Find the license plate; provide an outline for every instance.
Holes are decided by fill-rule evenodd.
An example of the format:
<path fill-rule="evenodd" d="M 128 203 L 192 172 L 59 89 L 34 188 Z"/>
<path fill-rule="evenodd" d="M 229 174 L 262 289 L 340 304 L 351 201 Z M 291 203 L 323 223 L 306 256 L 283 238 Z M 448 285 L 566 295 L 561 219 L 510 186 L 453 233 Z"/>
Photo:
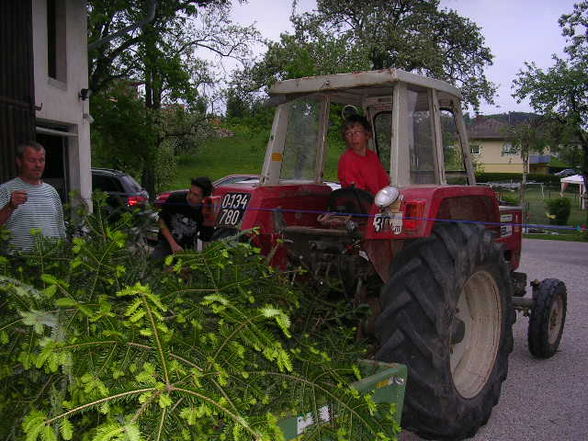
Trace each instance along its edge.
<path fill-rule="evenodd" d="M 402 213 L 398 212 L 399 213 L 393 213 L 389 215 L 375 214 L 373 221 L 373 226 L 376 233 L 383 232 L 391 232 L 394 234 L 401 234 L 403 225 L 403 220 Z"/>
<path fill-rule="evenodd" d="M 248 193 L 227 193 L 222 200 L 217 222 L 217 226 L 228 227 L 238 227 L 242 220 L 246 209 L 252 195 Z"/>
<path fill-rule="evenodd" d="M 512 235 L 513 229 L 512 225 L 508 225 L 508 224 L 513 222 L 513 215 L 511 214 L 502 214 L 500 220 L 501 220 L 500 235 L 502 237 L 508 237 Z"/>

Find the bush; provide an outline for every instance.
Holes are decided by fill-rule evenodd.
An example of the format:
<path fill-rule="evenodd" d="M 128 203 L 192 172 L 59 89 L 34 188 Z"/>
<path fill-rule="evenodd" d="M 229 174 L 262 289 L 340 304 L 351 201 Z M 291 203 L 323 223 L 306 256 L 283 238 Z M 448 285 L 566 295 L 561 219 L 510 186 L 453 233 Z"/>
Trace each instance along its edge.
<path fill-rule="evenodd" d="M 550 220 L 550 225 L 566 225 L 568 221 L 571 211 L 571 203 L 569 199 L 565 198 L 558 198 L 554 199 L 546 200 L 546 204 L 548 211 L 548 216 Z"/>
<path fill-rule="evenodd" d="M 490 182 L 522 182 L 522 173 L 476 173 L 476 181 L 481 183 Z M 554 175 L 536 174 L 527 174 L 527 181 L 539 182 L 551 186 L 560 186 L 560 178 Z"/>
<path fill-rule="evenodd" d="M 501 202 L 505 205 L 515 206 L 519 204 L 519 198 L 518 193 L 502 193 L 500 196 Z"/>
<path fill-rule="evenodd" d="M 279 417 L 299 410 L 316 410 L 326 402 L 332 403 L 338 425 L 314 425 L 307 435 L 320 440 L 326 431 L 333 440 L 337 430 L 355 440 L 391 439 L 397 431 L 390 405 L 376 405 L 369 396 L 361 396 L 346 385 L 356 377 L 357 368 L 339 355 L 346 352 L 358 357 L 340 337 L 337 350 L 328 353 L 310 336 L 296 336 L 290 318 L 310 312 L 299 310 L 299 299 L 286 275 L 269 267 L 256 249 L 243 243 L 214 242 L 201 253 L 183 253 L 167 258 L 167 268 L 152 263 L 134 247 L 121 225 L 109 226 L 93 216 L 86 221 L 89 234 L 56 247 L 40 240 L 32 252 L 0 259 L 0 396 L 0 438 L 4 440 L 130 440 L 252 440 L 265 441 L 281 439 L 275 424 Z M 373 418 L 377 407 L 383 418 Z"/>

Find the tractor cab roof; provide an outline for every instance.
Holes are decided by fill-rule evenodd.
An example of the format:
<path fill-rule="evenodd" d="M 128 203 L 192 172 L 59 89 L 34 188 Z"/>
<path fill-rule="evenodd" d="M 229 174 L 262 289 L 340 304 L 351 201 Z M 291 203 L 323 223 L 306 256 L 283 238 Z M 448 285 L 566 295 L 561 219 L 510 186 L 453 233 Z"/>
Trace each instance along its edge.
<path fill-rule="evenodd" d="M 269 93 L 272 97 L 272 101 L 277 104 L 293 96 L 310 94 L 318 92 L 333 92 L 335 96 L 341 94 L 342 98 L 378 96 L 388 95 L 390 91 L 390 86 L 399 82 L 422 87 L 435 89 L 461 99 L 461 94 L 459 89 L 443 81 L 425 77 L 398 69 L 389 68 L 375 71 L 366 71 L 306 77 L 281 81 L 276 83 L 270 88 Z"/>

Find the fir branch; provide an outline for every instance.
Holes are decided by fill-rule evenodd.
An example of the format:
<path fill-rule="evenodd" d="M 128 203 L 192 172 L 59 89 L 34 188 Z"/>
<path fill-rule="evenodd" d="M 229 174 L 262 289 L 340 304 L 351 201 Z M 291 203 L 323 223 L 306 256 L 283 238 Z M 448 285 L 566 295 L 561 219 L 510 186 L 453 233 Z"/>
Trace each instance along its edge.
<path fill-rule="evenodd" d="M 332 400 L 338 404 L 336 405 L 342 405 L 351 415 L 359 420 L 366 427 L 372 427 L 372 424 L 354 408 L 350 406 L 336 394 L 332 392 L 332 384 L 330 388 L 322 385 L 322 384 L 311 381 L 306 378 L 290 374 L 279 372 L 255 371 L 251 371 L 248 373 L 262 375 L 279 377 L 290 380 L 290 381 L 307 385 L 313 389 L 319 389 L 327 398 Z M 380 430 L 384 430 L 383 426 L 374 421 L 375 424 L 379 426 Z M 315 403 L 314 407 L 318 410 L 318 406 Z"/>
<path fill-rule="evenodd" d="M 260 434 L 252 429 L 250 426 L 242 416 L 234 413 L 214 400 L 207 396 L 191 390 L 181 388 L 173 387 L 172 390 L 189 395 L 194 396 L 212 405 L 221 411 L 243 427 L 252 435 L 257 439 L 260 437 Z"/>
<path fill-rule="evenodd" d="M 31 404 L 46 414 L 43 431 L 62 427 L 66 435 L 72 430 L 76 438 L 114 439 L 143 434 L 146 439 L 178 441 L 188 433 L 199 439 L 274 439 L 278 437 L 275 414 L 307 407 L 315 414 L 323 403 L 332 401 L 343 417 L 344 431 L 356 441 L 371 441 L 386 423 L 374 421 L 364 399 L 344 389 L 342 385 L 347 383 L 336 361 L 314 348 L 310 338 L 287 340 L 291 325 L 287 314 L 299 307 L 298 293 L 247 244 L 214 243 L 201 254 L 174 256 L 176 264 L 174 273 L 150 266 L 121 244 L 122 233 L 112 233 L 104 226 L 101 237 L 91 236 L 72 243 L 69 257 L 43 250 L 48 279 L 34 270 L 34 256 L 24 258 L 23 270 L 9 284 L 1 282 L 12 268 L 6 265 L 6 275 L 0 273 L 0 290 L 7 293 L 7 313 L 0 324 L 0 344 L 10 338 L 0 352 L 0 361 L 5 366 L 16 366 L 19 374 L 9 374 L 0 380 L 0 392 L 9 402 L 0 404 L 0 413 L 10 412 L 0 423 L 0 438 L 22 439 L 20 422 Z M 25 324 L 19 315 L 33 310 L 56 315 L 57 333 L 34 333 L 34 319 Z M 36 288 L 45 284 L 63 286 L 68 300 L 57 301 L 41 294 Z M 315 310 L 302 301 L 306 309 L 299 313 L 302 318 L 320 316 L 328 306 Z M 354 354 L 349 346 L 338 345 L 336 352 Z M 323 429 L 318 428 L 303 435 L 316 438 Z M 62 421 L 61 426 L 47 426 Z M 173 425 L 174 433 L 166 433 Z M 68 307 L 75 300 L 75 308 Z"/>
<path fill-rule="evenodd" d="M 156 437 L 155 438 L 156 441 L 160 441 L 163 431 L 164 424 L 167 416 L 167 408 L 164 408 L 162 411 Z"/>
<path fill-rule="evenodd" d="M 153 316 L 153 312 L 150 307 L 144 294 L 141 294 L 141 296 L 145 310 L 149 318 L 150 323 L 154 338 L 157 346 L 157 350 L 164 373 L 164 377 L 166 386 L 170 385 L 169 375 L 168 370 L 166 357 L 161 340 L 159 335 L 158 328 Z"/>
<path fill-rule="evenodd" d="M 155 388 L 142 388 L 144 389 L 139 389 L 127 391 L 114 395 L 90 402 L 80 406 L 78 406 L 66 412 L 49 419 L 45 421 L 46 426 L 54 422 L 63 419 L 92 407 L 115 400 L 125 397 L 150 392 L 155 392 L 158 390 Z"/>

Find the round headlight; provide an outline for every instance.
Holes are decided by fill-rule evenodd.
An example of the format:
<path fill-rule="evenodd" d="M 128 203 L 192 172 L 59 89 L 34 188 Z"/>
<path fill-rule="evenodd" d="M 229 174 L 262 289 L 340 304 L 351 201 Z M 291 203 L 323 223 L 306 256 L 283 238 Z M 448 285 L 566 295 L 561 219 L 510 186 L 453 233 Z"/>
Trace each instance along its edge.
<path fill-rule="evenodd" d="M 374 200 L 375 204 L 381 208 L 387 207 L 396 201 L 400 195 L 399 189 L 391 186 L 387 186 L 378 191 L 376 195 Z"/>

